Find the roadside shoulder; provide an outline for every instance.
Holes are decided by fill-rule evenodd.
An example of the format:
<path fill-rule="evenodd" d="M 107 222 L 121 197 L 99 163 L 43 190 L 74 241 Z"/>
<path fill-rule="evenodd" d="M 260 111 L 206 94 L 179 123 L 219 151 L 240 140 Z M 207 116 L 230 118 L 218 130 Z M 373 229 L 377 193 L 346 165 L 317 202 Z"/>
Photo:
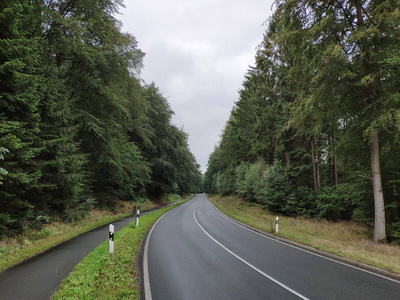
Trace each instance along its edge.
<path fill-rule="evenodd" d="M 298 242 L 285 238 L 281 237 L 265 231 L 259 229 L 237 220 L 229 216 L 224 213 L 213 204 L 211 200 L 207 197 L 211 206 L 212 206 L 215 211 L 225 218 L 234 223 L 257 233 L 264 236 L 275 240 L 288 245 L 302 250 L 334 261 L 351 267 L 359 269 L 363 271 L 371 273 L 375 275 L 389 279 L 396 282 L 400 283 L 400 274 L 393 272 L 380 268 L 369 265 L 365 263 L 354 260 L 341 256 L 326 252 L 307 245 L 302 244 Z"/>

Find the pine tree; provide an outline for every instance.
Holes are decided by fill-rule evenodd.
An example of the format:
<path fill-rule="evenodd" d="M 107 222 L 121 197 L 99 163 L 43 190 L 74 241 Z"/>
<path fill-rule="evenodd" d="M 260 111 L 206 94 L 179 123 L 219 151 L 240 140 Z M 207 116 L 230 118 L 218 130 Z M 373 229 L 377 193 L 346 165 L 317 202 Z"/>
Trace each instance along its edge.
<path fill-rule="evenodd" d="M 39 43 L 38 32 L 40 32 L 40 13 L 30 1 L 3 1 L 0 5 L 0 145 L 11 152 L 2 161 L 3 168 L 9 173 L 3 178 L 3 183 L 0 187 L 0 226 L 2 230 L 6 227 L 14 231 L 21 230 L 26 219 L 31 213 L 33 207 L 29 193 L 38 187 L 38 182 L 42 174 L 36 158 L 43 149 L 39 146 L 38 135 L 40 131 L 38 105 L 42 97 L 43 79 L 40 64 L 40 58 L 42 50 Z"/>

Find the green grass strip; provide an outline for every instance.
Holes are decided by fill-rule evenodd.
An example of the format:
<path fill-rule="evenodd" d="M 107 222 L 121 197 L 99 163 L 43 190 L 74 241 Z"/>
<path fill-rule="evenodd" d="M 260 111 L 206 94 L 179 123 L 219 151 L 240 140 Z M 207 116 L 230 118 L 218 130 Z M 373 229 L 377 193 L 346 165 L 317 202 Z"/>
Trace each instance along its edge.
<path fill-rule="evenodd" d="M 146 215 L 140 218 L 140 224 L 138 228 L 132 223 L 119 231 L 115 234 L 114 251 L 113 255 L 108 253 L 108 240 L 103 243 L 81 261 L 71 273 L 63 282 L 59 290 L 50 298 L 54 300 L 61 299 L 140 299 L 140 292 L 139 271 L 135 268 L 136 260 L 140 252 L 142 242 L 147 232 L 156 221 L 166 212 L 188 201 L 195 196 L 189 197 L 189 199 L 174 206 L 164 208 Z"/>

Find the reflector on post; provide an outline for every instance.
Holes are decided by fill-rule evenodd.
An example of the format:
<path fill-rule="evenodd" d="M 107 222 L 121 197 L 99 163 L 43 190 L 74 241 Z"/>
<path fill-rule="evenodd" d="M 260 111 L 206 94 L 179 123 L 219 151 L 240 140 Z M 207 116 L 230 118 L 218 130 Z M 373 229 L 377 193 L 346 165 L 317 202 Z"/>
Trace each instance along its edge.
<path fill-rule="evenodd" d="M 114 227 L 111 223 L 109 226 L 109 253 L 113 253 L 114 251 Z"/>

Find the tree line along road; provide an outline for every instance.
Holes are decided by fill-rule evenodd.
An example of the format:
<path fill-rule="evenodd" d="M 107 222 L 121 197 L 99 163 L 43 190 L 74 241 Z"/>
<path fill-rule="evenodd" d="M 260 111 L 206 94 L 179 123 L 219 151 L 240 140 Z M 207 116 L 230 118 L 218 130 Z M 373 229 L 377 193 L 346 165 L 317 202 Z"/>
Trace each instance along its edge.
<path fill-rule="evenodd" d="M 216 209 L 204 194 L 200 194 L 190 201 L 164 215 L 151 229 L 145 242 L 143 254 L 143 279 L 142 294 L 146 300 L 155 299 L 400 299 L 400 282 L 335 261 L 283 243 L 260 234 L 230 220 Z"/>

